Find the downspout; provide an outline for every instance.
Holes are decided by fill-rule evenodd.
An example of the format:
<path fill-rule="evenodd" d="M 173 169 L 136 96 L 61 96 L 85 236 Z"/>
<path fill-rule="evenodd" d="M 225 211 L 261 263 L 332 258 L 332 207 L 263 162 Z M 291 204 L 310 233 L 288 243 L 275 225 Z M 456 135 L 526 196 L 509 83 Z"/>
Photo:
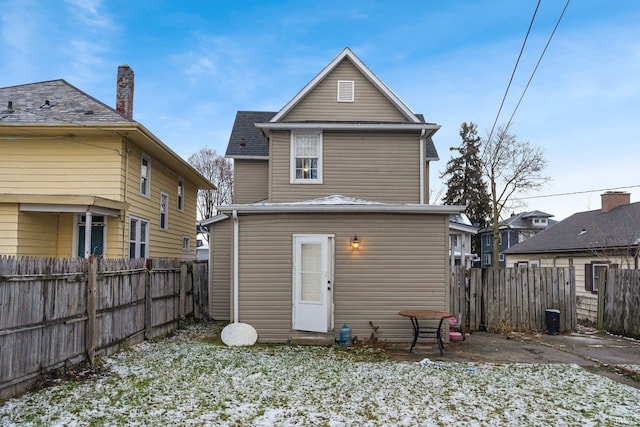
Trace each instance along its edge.
<path fill-rule="evenodd" d="M 238 278 L 239 266 L 239 250 L 238 246 L 239 240 L 239 227 L 237 211 L 235 208 L 232 212 L 233 224 L 233 317 L 234 323 L 238 323 L 239 319 L 238 311 L 239 301 L 239 282 Z"/>
<path fill-rule="evenodd" d="M 125 163 L 124 178 L 124 192 L 123 196 L 124 206 L 127 206 L 127 202 L 129 162 L 129 156 L 130 152 L 127 139 L 123 137 L 124 146 L 125 154 L 124 159 Z M 126 227 L 127 229 L 126 207 L 120 218 L 122 229 L 122 245 L 121 243 L 122 257 L 127 259 L 129 255 L 128 251 L 127 232 Z"/>
<path fill-rule="evenodd" d="M 85 225 L 84 248 L 84 258 L 87 259 L 92 255 L 91 241 L 92 229 L 92 213 L 89 207 L 87 207 L 87 211 L 85 213 Z"/>
<path fill-rule="evenodd" d="M 422 129 L 419 141 L 420 161 L 420 204 L 425 204 L 425 187 L 424 183 L 425 173 L 425 139 L 424 137 L 426 132 L 425 129 Z"/>

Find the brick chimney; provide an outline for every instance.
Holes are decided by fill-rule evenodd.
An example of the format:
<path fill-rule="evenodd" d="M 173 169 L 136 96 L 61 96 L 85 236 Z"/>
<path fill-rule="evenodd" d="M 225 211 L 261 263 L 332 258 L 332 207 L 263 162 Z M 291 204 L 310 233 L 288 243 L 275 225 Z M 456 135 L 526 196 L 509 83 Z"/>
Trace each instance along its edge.
<path fill-rule="evenodd" d="M 619 206 L 626 205 L 630 204 L 630 193 L 618 191 L 610 191 L 605 193 L 601 194 L 601 209 L 602 213 L 606 213 L 610 211 Z"/>
<path fill-rule="evenodd" d="M 134 85 L 134 71 L 127 65 L 122 65 L 118 67 L 116 95 L 116 111 L 117 111 L 128 119 L 133 119 L 133 107 Z"/>

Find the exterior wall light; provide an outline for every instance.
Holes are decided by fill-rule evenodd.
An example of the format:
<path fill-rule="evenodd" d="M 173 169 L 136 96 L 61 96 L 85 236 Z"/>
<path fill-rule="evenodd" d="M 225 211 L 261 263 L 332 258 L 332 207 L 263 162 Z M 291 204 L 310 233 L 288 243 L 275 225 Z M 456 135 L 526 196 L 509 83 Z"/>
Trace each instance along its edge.
<path fill-rule="evenodd" d="M 361 241 L 359 239 L 357 235 L 355 235 L 350 241 L 351 248 L 356 250 L 359 249 L 361 245 Z"/>

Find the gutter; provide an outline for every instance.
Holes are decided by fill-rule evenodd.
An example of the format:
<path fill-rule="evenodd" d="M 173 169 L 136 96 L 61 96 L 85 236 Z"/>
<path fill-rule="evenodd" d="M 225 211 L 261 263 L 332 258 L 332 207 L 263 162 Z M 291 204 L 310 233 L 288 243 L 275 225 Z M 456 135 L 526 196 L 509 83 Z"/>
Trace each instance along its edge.
<path fill-rule="evenodd" d="M 369 204 L 321 204 L 299 203 L 277 203 L 275 204 L 256 204 L 234 205 L 225 205 L 217 207 L 220 212 L 227 212 L 236 215 L 239 213 L 343 213 L 386 213 L 409 214 L 453 214 L 463 212 L 466 207 L 459 205 L 396 204 L 373 203 Z"/>
<path fill-rule="evenodd" d="M 429 130 L 428 135 L 425 135 L 425 139 L 434 134 L 441 126 L 436 124 L 428 123 L 394 123 L 390 122 L 382 123 L 350 122 L 278 122 L 270 123 L 255 123 L 256 128 L 263 130 L 282 130 L 305 129 L 343 130 L 382 130 L 415 131 L 420 130 L 425 131 Z"/>

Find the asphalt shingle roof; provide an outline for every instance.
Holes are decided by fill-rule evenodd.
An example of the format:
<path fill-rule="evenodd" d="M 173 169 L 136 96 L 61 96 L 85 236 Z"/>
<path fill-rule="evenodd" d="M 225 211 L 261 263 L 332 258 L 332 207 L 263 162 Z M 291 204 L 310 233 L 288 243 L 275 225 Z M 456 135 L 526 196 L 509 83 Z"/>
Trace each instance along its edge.
<path fill-rule="evenodd" d="M 101 102 L 63 80 L 54 80 L 0 88 L 0 125 L 51 125 L 78 124 L 85 125 L 100 124 L 133 123 L 114 109 Z"/>
<path fill-rule="evenodd" d="M 226 156 L 231 157 L 240 157 L 244 156 L 255 157 L 268 157 L 269 153 L 267 141 L 261 131 L 255 127 L 255 123 L 267 123 L 278 113 L 274 112 L 246 111 L 238 111 L 235 120 L 227 148 L 226 152 Z"/>
<path fill-rule="evenodd" d="M 509 254 L 574 251 L 597 249 L 616 248 L 636 246 L 640 243 L 640 202 L 615 207 L 605 214 L 600 210 L 596 210 L 577 213 L 542 231 L 505 251 Z"/>

